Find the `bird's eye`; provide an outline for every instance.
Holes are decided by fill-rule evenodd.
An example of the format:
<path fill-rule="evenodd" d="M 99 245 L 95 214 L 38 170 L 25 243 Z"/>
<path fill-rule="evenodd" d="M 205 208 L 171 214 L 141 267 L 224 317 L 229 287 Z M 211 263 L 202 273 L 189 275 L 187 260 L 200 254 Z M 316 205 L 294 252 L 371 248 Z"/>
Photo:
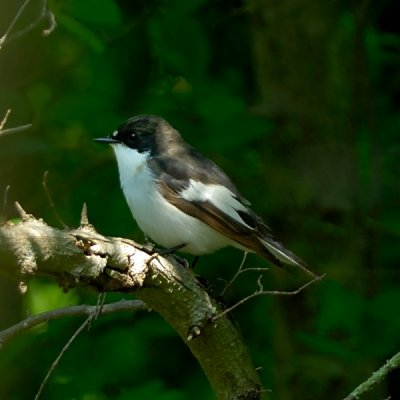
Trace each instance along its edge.
<path fill-rule="evenodd" d="M 125 144 L 129 146 L 130 147 L 135 147 L 136 145 L 137 139 L 137 135 L 134 130 L 130 130 L 125 133 L 126 134 L 125 139 Z"/>

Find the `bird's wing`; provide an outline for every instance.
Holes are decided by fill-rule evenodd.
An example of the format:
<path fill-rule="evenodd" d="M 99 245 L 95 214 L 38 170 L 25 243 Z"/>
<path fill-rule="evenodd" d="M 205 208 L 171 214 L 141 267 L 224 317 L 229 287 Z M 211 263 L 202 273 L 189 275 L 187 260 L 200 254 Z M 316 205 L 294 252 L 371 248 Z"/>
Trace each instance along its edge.
<path fill-rule="evenodd" d="M 244 247 L 259 254 L 276 265 L 282 266 L 282 263 L 294 265 L 304 270 L 309 274 L 315 276 L 301 259 L 288 250 L 278 241 L 274 237 L 269 227 L 265 225 L 261 218 L 249 208 L 250 203 L 240 195 L 238 191 L 227 175 L 209 159 L 201 159 L 202 164 L 190 170 L 195 164 L 192 158 L 188 164 L 179 159 L 174 158 L 163 165 L 159 164 L 157 182 L 162 193 L 168 201 L 185 213 L 199 219 L 217 231 Z M 200 171 L 208 170 L 207 176 L 199 176 Z M 152 162 L 163 163 L 162 158 Z"/>
<path fill-rule="evenodd" d="M 171 203 L 179 209 L 187 214 L 200 220 L 233 241 L 250 250 L 259 253 L 265 253 L 263 244 L 257 238 L 257 222 L 254 215 L 230 190 L 223 186 L 219 185 L 206 184 L 196 181 L 191 180 L 188 186 L 182 189 L 182 182 L 165 178 L 157 181 L 164 197 Z M 275 264 L 280 265 L 280 261 L 269 250 L 267 258 Z"/>
<path fill-rule="evenodd" d="M 250 250 L 260 254 L 277 265 L 281 265 L 280 260 L 268 250 L 257 238 L 262 221 L 249 207 L 249 202 L 241 196 L 229 177 L 217 166 L 211 160 L 201 157 L 197 157 L 197 153 L 192 153 L 190 160 L 180 157 L 153 157 L 150 161 L 153 170 L 156 174 L 156 180 L 163 195 L 171 203 L 183 212 L 200 220 L 233 241 Z M 272 237 L 269 228 L 262 223 L 263 235 Z"/>

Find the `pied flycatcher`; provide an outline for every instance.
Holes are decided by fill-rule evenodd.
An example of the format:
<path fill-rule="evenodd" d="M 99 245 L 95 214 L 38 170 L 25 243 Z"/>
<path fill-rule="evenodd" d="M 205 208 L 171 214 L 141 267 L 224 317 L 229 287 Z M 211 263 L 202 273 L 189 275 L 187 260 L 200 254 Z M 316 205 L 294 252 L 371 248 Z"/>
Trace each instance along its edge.
<path fill-rule="evenodd" d="M 239 192 L 228 176 L 214 163 L 185 142 L 179 133 L 163 118 L 153 115 L 138 115 L 129 119 L 107 138 L 97 138 L 96 141 L 110 144 L 116 156 L 122 190 L 133 215 L 142 231 L 157 243 L 167 248 L 180 248 L 181 251 L 198 256 L 210 253 L 230 245 L 248 252 L 254 252 L 277 265 L 287 264 L 299 267 L 309 274 L 315 276 L 301 259 L 287 249 L 275 239 L 269 227 L 249 208 L 250 204 Z"/>

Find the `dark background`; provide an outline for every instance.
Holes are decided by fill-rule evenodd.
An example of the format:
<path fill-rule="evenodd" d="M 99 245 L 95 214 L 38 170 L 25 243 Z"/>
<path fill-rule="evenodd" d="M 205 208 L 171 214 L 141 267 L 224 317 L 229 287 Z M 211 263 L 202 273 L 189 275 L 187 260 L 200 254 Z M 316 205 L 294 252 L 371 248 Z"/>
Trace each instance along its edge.
<path fill-rule="evenodd" d="M 181 132 L 184 138 L 228 171 L 245 197 L 274 230 L 279 238 L 320 273 L 328 273 L 324 281 L 295 297 L 262 297 L 241 306 L 234 315 L 272 400 L 341 399 L 400 349 L 400 277 L 399 140 L 400 116 L 395 105 L 399 101 L 400 73 L 399 3 L 395 1 L 241 1 L 205 0 L 177 1 L 56 0 L 48 3 L 59 25 L 48 38 L 40 34 L 49 25 L 44 21 L 26 35 L 8 42 L 0 51 L 0 120 L 8 108 L 13 109 L 6 127 L 33 123 L 31 130 L 0 136 L 0 198 L 10 184 L 5 212 L 8 218 L 16 217 L 12 204 L 17 199 L 27 211 L 55 226 L 60 226 L 42 187 L 43 173 L 48 170 L 48 188 L 62 220 L 71 227 L 77 226 L 83 201 L 88 203 L 89 218 L 101 234 L 144 239 L 131 217 L 119 187 L 116 164 L 111 150 L 93 143 L 92 138 L 107 135 L 130 116 L 140 113 L 160 114 Z M 173 330 L 154 313 L 102 317 L 76 339 L 51 377 L 42 399 L 111 399 L 213 399 L 213 395 L 199 366 Z M 82 320 L 66 319 L 36 328 L 7 345 L 0 355 L 0 399 L 32 399 L 52 362 Z M 18 296 L 15 282 L 0 279 L 0 329 L 13 324 L 24 316 L 66 305 L 96 302 L 96 293 L 86 291 L 63 292 L 50 280 L 31 281 L 26 296 Z M 241 252 L 230 248 L 200 259 L 196 272 L 210 281 L 217 293 L 240 264 Z M 282 272 L 271 266 L 262 279 L 267 290 L 293 290 L 308 279 L 300 271 Z M 400 374 L 397 370 L 364 399 L 400 399 Z M 239 279 L 225 299 L 231 304 L 256 290 L 257 273 Z M 22 3 L 1 0 L 0 35 L 4 33 Z M 16 32 L 38 17 L 42 1 L 32 0 L 12 32 Z M 268 266 L 261 258 L 250 256 L 247 266 Z M 109 294 L 107 302 L 121 297 Z"/>

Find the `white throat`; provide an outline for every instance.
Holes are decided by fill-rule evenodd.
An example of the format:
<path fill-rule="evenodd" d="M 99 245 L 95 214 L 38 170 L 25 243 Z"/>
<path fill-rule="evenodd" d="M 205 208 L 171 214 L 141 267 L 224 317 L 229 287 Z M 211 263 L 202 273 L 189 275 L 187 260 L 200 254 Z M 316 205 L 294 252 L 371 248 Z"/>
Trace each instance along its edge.
<path fill-rule="evenodd" d="M 117 160 L 119 171 L 121 186 L 124 191 L 125 196 L 127 197 L 126 189 L 129 190 L 129 185 L 137 185 L 136 179 L 142 175 L 146 169 L 147 175 L 152 174 L 146 165 L 146 162 L 149 157 L 149 152 L 145 152 L 141 153 L 122 144 L 113 144 L 112 146 Z M 150 179 L 150 176 L 147 177 Z"/>

